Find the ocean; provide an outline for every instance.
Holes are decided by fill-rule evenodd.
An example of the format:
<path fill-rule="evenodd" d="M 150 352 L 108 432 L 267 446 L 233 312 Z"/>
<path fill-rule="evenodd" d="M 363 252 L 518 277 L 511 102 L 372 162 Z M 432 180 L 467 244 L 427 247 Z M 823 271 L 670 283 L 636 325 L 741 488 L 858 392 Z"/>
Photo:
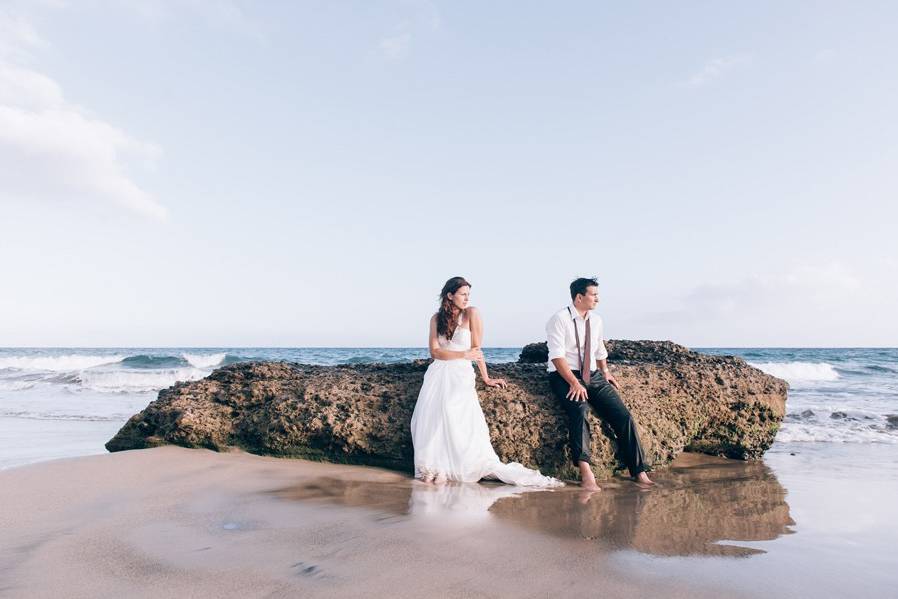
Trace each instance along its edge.
<path fill-rule="evenodd" d="M 1 348 L 0 353 L 0 469 L 52 459 L 103 453 L 105 444 L 131 415 L 139 411 L 155 398 L 158 391 L 179 381 L 198 380 L 220 366 L 250 360 L 280 360 L 327 365 L 378 362 L 399 362 L 428 357 L 426 348 Z M 898 348 L 802 349 L 774 348 L 695 348 L 705 353 L 740 356 L 756 367 L 790 382 L 786 417 L 773 449 L 786 452 L 799 447 L 820 450 L 831 444 L 861 444 L 898 445 Z M 521 348 L 488 348 L 484 352 L 489 363 L 516 361 Z"/>

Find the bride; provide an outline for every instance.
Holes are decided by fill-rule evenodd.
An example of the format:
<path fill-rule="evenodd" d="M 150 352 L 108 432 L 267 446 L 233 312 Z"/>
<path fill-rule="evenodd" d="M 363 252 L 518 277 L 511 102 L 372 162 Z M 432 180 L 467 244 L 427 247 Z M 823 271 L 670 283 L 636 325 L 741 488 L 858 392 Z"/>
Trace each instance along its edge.
<path fill-rule="evenodd" d="M 414 449 L 415 477 L 427 482 L 443 483 L 447 481 L 474 482 L 484 478 L 495 479 L 514 485 L 545 487 L 562 486 L 562 482 L 516 463 L 502 463 L 492 447 L 487 426 L 475 388 L 475 374 L 470 361 L 476 361 L 485 385 L 506 388 L 505 379 L 489 377 L 480 346 L 482 341 L 482 321 L 476 308 L 468 306 L 471 285 L 462 277 L 453 277 L 446 282 L 440 294 L 440 309 L 430 320 L 429 349 L 434 360 L 427 369 L 411 421 L 411 430 Z"/>

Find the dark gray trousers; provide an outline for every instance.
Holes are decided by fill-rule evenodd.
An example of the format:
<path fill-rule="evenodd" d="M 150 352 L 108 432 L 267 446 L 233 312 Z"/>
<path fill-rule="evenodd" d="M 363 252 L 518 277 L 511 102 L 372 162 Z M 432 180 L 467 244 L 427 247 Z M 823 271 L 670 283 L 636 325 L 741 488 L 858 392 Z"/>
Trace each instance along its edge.
<path fill-rule="evenodd" d="M 591 432 L 587 417 L 591 407 L 596 414 L 610 425 L 617 438 L 619 455 L 633 476 L 646 470 L 643 452 L 633 418 L 614 387 L 599 374 L 592 374 L 590 384 L 586 385 L 589 400 L 581 402 L 569 400 L 566 396 L 570 387 L 560 374 L 553 372 L 549 374 L 549 382 L 554 395 L 565 411 L 568 417 L 571 455 L 575 464 L 581 461 L 590 462 Z M 574 375 L 582 382 L 580 371 L 574 370 Z"/>

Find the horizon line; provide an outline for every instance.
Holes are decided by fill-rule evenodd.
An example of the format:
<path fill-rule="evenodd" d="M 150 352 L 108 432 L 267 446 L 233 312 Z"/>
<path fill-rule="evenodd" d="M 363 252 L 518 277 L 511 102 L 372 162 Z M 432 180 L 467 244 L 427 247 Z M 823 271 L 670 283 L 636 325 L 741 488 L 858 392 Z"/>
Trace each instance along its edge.
<path fill-rule="evenodd" d="M 190 349 L 200 350 L 231 349 L 416 349 L 427 350 L 427 346 L 395 346 L 389 345 L 367 346 L 329 346 L 275 345 L 271 346 L 251 345 L 228 345 L 210 346 L 168 345 L 153 346 L 147 345 L 47 345 L 43 346 L 0 346 L 0 350 L 33 349 Z M 759 345 L 755 346 L 743 345 L 687 345 L 670 341 L 672 343 L 691 349 L 839 349 L 898 349 L 898 346 L 875 345 L 861 346 L 840 345 L 836 346 L 810 346 L 793 345 L 787 346 Z M 484 349 L 520 349 L 530 344 L 509 346 L 483 346 Z M 641 341 L 664 342 L 669 341 L 645 340 L 604 340 L 608 341 Z"/>

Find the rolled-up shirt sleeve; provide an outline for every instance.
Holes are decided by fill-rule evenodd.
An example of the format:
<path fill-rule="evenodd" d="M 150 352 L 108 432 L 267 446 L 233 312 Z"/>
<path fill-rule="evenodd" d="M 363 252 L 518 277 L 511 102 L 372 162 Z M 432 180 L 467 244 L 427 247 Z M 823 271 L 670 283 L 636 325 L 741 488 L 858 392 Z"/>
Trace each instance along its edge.
<path fill-rule="evenodd" d="M 596 360 L 607 360 L 608 354 L 604 341 L 604 331 L 603 324 L 600 318 L 596 318 L 598 326 L 598 331 L 596 347 L 594 355 Z"/>
<path fill-rule="evenodd" d="M 546 323 L 546 330 L 548 353 L 548 360 L 550 361 L 556 358 L 563 358 L 566 356 L 565 343 L 565 328 L 564 323 L 556 314 Z"/>

